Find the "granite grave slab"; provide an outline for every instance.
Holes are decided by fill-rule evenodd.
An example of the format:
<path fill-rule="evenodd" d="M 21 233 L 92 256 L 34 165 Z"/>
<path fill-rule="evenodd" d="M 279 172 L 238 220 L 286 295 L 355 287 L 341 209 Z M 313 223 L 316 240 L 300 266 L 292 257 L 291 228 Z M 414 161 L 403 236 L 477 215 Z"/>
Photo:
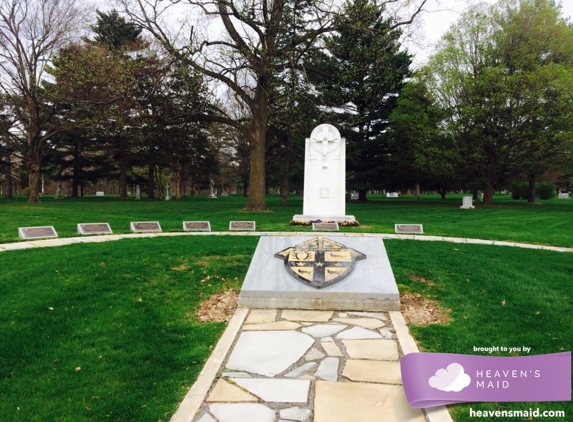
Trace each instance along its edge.
<path fill-rule="evenodd" d="M 107 223 L 81 223 L 77 225 L 77 229 L 78 233 L 84 235 L 107 234 L 112 234 L 111 226 Z"/>
<path fill-rule="evenodd" d="M 184 221 L 183 224 L 183 230 L 186 231 L 211 231 L 210 221 Z"/>
<path fill-rule="evenodd" d="M 285 237 L 281 236 L 261 236 L 240 293 L 239 305 L 252 308 L 273 308 L 319 310 L 387 311 L 388 310 L 400 310 L 399 293 L 389 260 L 382 239 L 373 237 L 328 237 L 328 239 L 341 243 L 348 247 L 358 250 L 368 256 L 367 260 L 360 261 L 351 274 L 339 283 L 318 290 L 295 279 L 287 272 L 284 262 L 275 258 L 274 254 L 285 249 L 311 239 L 304 236 Z"/>
<path fill-rule="evenodd" d="M 19 238 L 24 239 L 32 239 L 53 238 L 57 238 L 58 236 L 53 226 L 40 226 L 36 227 L 26 227 L 18 229 Z"/>

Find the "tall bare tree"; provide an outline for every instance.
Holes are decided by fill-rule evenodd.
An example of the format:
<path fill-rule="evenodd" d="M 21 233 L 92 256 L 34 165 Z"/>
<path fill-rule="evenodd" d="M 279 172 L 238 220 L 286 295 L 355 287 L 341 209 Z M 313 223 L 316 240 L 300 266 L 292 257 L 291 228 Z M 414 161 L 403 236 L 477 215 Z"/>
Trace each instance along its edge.
<path fill-rule="evenodd" d="M 168 50 L 208 77 L 230 90 L 238 104 L 245 112 L 246 119 L 238 121 L 223 115 L 210 116 L 211 120 L 229 124 L 239 128 L 250 141 L 250 170 L 247 209 L 261 211 L 266 210 L 265 163 L 266 138 L 269 121 L 269 101 L 273 94 L 273 78 L 283 69 L 300 66 L 302 58 L 308 50 L 317 45 L 317 40 L 320 35 L 333 30 L 334 17 L 339 11 L 342 2 L 335 0 L 175 0 L 166 3 L 161 0 L 119 0 L 123 3 L 125 12 L 146 29 Z M 197 14 L 205 17 L 211 23 L 219 23 L 205 29 L 209 36 L 200 36 L 196 27 L 192 27 L 189 38 L 181 43 L 169 33 L 169 26 L 161 21 L 170 6 L 188 4 Z M 403 24 L 408 23 L 420 11 L 427 0 L 403 1 L 417 5 Z M 398 0 L 387 0 L 380 3 L 398 3 Z"/>
<path fill-rule="evenodd" d="M 46 67 L 59 49 L 68 43 L 78 32 L 83 14 L 80 9 L 78 0 L 1 0 L 0 5 L 0 95 L 5 96 L 7 112 L 14 118 L 14 125 L 11 130 L 5 132 L 4 136 L 10 139 L 17 146 L 29 172 L 29 202 L 39 202 L 39 179 L 42 157 L 42 147 L 48 139 L 61 129 L 56 110 L 58 105 L 45 100 L 42 86 L 45 76 Z"/>

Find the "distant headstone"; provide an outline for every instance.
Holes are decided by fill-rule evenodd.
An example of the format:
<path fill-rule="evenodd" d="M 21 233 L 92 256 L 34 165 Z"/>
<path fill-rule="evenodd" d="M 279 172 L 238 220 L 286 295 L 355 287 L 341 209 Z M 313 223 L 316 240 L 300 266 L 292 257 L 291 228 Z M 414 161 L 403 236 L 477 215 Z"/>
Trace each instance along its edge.
<path fill-rule="evenodd" d="M 214 192 L 214 182 L 211 178 L 210 183 L 210 195 L 209 193 L 208 198 L 215 199 L 217 198 L 216 194 Z"/>
<path fill-rule="evenodd" d="M 100 234 L 111 234 L 112 231 L 108 223 L 84 223 L 82 224 L 77 224 L 77 229 L 79 234 L 85 235 Z"/>
<path fill-rule="evenodd" d="M 423 234 L 423 226 L 420 224 L 395 224 L 395 233 L 408 234 Z"/>
<path fill-rule="evenodd" d="M 352 192 L 350 195 L 350 199 L 353 200 L 358 200 L 359 198 L 359 193 L 357 192 Z"/>
<path fill-rule="evenodd" d="M 183 223 L 183 230 L 186 231 L 211 231 L 210 221 L 186 221 L 184 222 Z"/>
<path fill-rule="evenodd" d="M 570 192 L 559 192 L 558 194 L 558 198 L 561 199 L 568 199 L 570 194 L 568 193 Z"/>
<path fill-rule="evenodd" d="M 141 199 L 141 188 L 139 184 L 137 185 L 136 186 L 136 198 L 134 199 L 139 200 Z"/>
<path fill-rule="evenodd" d="M 223 197 L 228 197 L 229 195 L 229 193 L 227 192 L 222 192 L 221 195 Z"/>
<path fill-rule="evenodd" d="M 321 124 L 314 129 L 305 143 L 304 190 L 303 199 L 303 215 L 294 215 L 293 220 L 300 221 L 312 221 L 316 220 L 331 221 L 354 221 L 355 217 L 346 215 L 346 190 L 345 186 L 346 168 L 346 146 L 345 139 L 341 137 L 337 128 L 329 124 Z"/>
<path fill-rule="evenodd" d="M 52 238 L 57 238 L 58 236 L 53 226 L 40 226 L 36 227 L 27 227 L 18 229 L 19 238 L 24 239 L 29 239 Z"/>
<path fill-rule="evenodd" d="M 399 196 L 398 192 L 388 192 L 386 195 L 387 198 L 398 198 Z"/>
<path fill-rule="evenodd" d="M 104 192 L 102 191 L 97 191 L 96 194 L 96 196 L 104 196 Z"/>
<path fill-rule="evenodd" d="M 325 231 L 337 231 L 339 230 L 339 226 L 337 222 L 318 222 L 320 223 L 314 222 L 316 223 L 312 223 L 312 229 L 316 231 L 316 230 Z"/>
<path fill-rule="evenodd" d="M 171 196 L 170 191 L 171 186 L 168 182 L 166 185 L 166 194 L 165 199 L 166 201 L 171 200 Z"/>
<path fill-rule="evenodd" d="M 57 188 L 54 199 L 62 199 L 63 197 L 61 186 L 59 183 L 57 186 Z"/>
<path fill-rule="evenodd" d="M 159 224 L 160 223 L 156 221 L 154 222 L 131 222 L 130 227 L 131 225 L 131 231 L 134 232 L 162 232 L 162 230 Z"/>
<path fill-rule="evenodd" d="M 480 191 L 479 196 L 480 201 L 483 201 L 484 197 L 484 193 L 482 191 L 481 193 Z"/>
<path fill-rule="evenodd" d="M 459 208 L 464 209 L 470 209 L 474 208 L 473 203 L 473 197 L 471 196 L 464 196 L 462 206 Z"/>
<path fill-rule="evenodd" d="M 231 221 L 229 224 L 229 230 L 236 231 L 252 231 L 256 230 L 256 222 L 254 221 Z"/>

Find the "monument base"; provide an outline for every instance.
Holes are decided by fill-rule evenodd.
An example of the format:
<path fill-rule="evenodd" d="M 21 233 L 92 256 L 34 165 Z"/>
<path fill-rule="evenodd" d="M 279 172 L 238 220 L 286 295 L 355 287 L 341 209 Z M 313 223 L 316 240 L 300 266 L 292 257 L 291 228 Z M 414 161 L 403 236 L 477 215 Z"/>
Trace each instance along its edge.
<path fill-rule="evenodd" d="M 340 223 L 343 222 L 352 222 L 356 221 L 355 216 L 348 216 L 350 215 L 342 216 L 328 216 L 306 215 L 294 215 L 292 219 L 296 221 L 301 221 L 308 222 L 315 221 L 319 220 L 323 222 L 331 222 L 331 221 Z"/>
<path fill-rule="evenodd" d="M 352 273 L 341 281 L 335 284 L 318 290 L 297 280 L 287 272 L 284 261 L 275 257 L 274 254 L 312 238 L 303 236 L 290 237 L 280 236 L 262 236 L 253 257 L 239 296 L 239 306 L 254 308 L 272 308 L 318 310 L 389 311 L 400 311 L 399 293 L 386 251 L 382 239 L 376 238 L 340 237 L 328 236 L 329 240 L 341 243 L 366 255 L 366 259 L 357 262 Z"/>

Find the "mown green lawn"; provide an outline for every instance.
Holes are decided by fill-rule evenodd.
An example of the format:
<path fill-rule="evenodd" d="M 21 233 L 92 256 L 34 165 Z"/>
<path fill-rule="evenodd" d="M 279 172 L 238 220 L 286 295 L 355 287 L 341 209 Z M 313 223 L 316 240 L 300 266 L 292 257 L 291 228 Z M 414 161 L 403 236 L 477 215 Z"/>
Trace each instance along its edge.
<path fill-rule="evenodd" d="M 77 236 L 77 223 L 108 222 L 114 233 L 129 233 L 131 221 L 159 221 L 164 231 L 182 231 L 182 221 L 209 220 L 213 231 L 227 231 L 230 220 L 255 220 L 258 231 L 310 231 L 310 229 L 288 225 L 293 216 L 302 213 L 302 197 L 290 196 L 286 207 L 280 206 L 280 198 L 276 195 L 269 195 L 267 199 L 269 211 L 264 213 L 254 213 L 243 210 L 247 200 L 240 196 L 233 196 L 210 199 L 204 196 L 184 199 L 180 201 L 142 200 L 122 200 L 111 197 L 68 198 L 57 200 L 48 197 L 38 204 L 29 204 L 25 198 L 11 199 L 0 198 L 0 243 L 18 241 L 18 227 L 53 225 L 60 237 Z M 436 195 L 424 195 L 420 200 L 412 197 L 384 198 L 380 195 L 372 195 L 366 203 L 348 202 L 347 213 L 355 216 L 361 224 L 358 228 L 343 228 L 342 231 L 359 232 L 394 233 L 394 225 L 402 223 L 423 224 L 424 234 L 433 235 L 477 238 L 573 247 L 573 199 L 551 199 L 532 206 L 523 201 L 512 200 L 508 195 L 496 195 L 494 207 L 483 207 L 479 205 L 473 210 L 460 209 L 463 194 L 449 195 L 444 202 Z"/>
<path fill-rule="evenodd" d="M 193 383 L 225 327 L 223 323 L 200 323 L 196 316 L 198 306 L 208 295 L 228 289 L 239 290 L 258 240 L 252 236 L 179 236 L 122 240 L 97 244 L 80 244 L 51 248 L 0 252 L 0 421 L 167 421 Z M 401 291 L 421 293 L 451 311 L 449 324 L 409 327 L 424 351 L 472 354 L 474 346 L 528 346 L 532 355 L 571 350 L 573 314 L 571 299 L 573 272 L 573 254 L 496 246 L 394 240 L 384 241 Z M 231 219 L 255 219 L 259 230 L 302 230 L 288 226 L 288 220 L 302 209 L 300 198 L 292 198 L 288 207 L 280 208 L 277 197 L 269 197 L 270 212 L 255 214 L 242 211 L 243 197 L 211 199 L 195 198 L 182 201 L 122 201 L 112 198 L 65 199 L 60 202 L 46 199 L 40 204 L 0 200 L 0 234 L 4 241 L 17 241 L 13 233 L 20 226 L 53 224 L 61 236 L 75 236 L 77 222 L 109 222 L 116 233 L 129 231 L 129 221 L 159 220 L 165 231 L 180 231 L 182 220 L 210 220 L 214 230 L 226 231 Z M 378 198 L 366 204 L 348 203 L 348 212 L 357 216 L 363 225 L 346 231 L 393 232 L 394 223 L 422 223 L 426 234 L 475 237 L 569 246 L 573 245 L 570 201 L 553 200 L 534 206 L 499 198 L 497 207 L 459 210 L 460 197 L 443 201 L 432 197 L 419 200 L 408 198 L 392 199 Z M 573 415 L 573 407 L 570 403 L 482 403 L 450 406 L 456 422 L 470 422 L 469 410 L 518 409 L 564 410 Z"/>

